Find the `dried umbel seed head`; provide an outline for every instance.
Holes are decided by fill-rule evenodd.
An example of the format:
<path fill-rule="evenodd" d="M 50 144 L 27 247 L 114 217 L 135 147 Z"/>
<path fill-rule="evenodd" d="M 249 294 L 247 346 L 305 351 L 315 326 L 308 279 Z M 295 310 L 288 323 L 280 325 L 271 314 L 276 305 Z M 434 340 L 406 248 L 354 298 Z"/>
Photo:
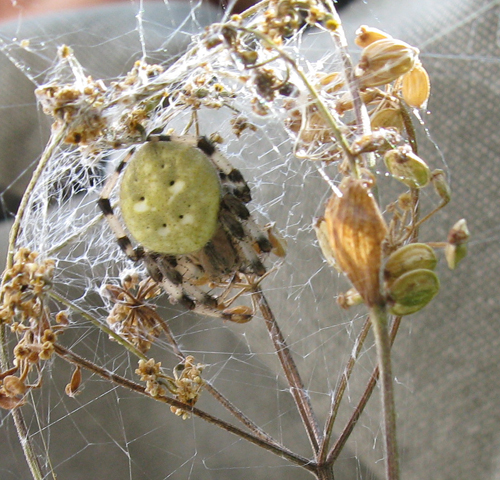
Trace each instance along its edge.
<path fill-rule="evenodd" d="M 377 204 L 365 182 L 361 180 L 349 177 L 344 179 L 340 186 L 341 196 L 333 194 L 328 202 L 325 213 L 326 231 L 328 242 L 339 267 L 351 282 L 368 306 L 376 304 L 380 299 L 380 282 L 379 278 L 382 252 L 382 245 L 387 233 L 387 227 Z"/>
<path fill-rule="evenodd" d="M 391 82 L 413 69 L 417 60 L 419 51 L 404 42 L 390 38 L 386 38 L 373 42 L 363 49 L 360 61 L 357 67 L 357 74 L 361 88 L 380 86 Z"/>
<path fill-rule="evenodd" d="M 445 255 L 449 269 L 455 269 L 458 264 L 467 254 L 467 243 L 470 237 L 470 233 L 465 219 L 461 219 L 453 226 L 448 235 L 448 242 L 445 248 Z"/>
<path fill-rule="evenodd" d="M 388 39 L 392 38 L 390 35 L 383 31 L 375 28 L 364 25 L 361 25 L 356 32 L 355 42 L 359 47 L 364 48 L 376 41 L 383 39 Z"/>
<path fill-rule="evenodd" d="M 428 166 L 422 159 L 412 152 L 410 148 L 402 146 L 385 153 L 384 158 L 385 163 L 389 171 L 393 177 L 412 188 L 423 188 L 428 184 L 431 178 L 431 172 Z"/>
<path fill-rule="evenodd" d="M 425 108 L 430 94 L 430 82 L 428 74 L 421 64 L 417 64 L 412 70 L 403 76 L 402 87 L 402 95 L 404 100 L 410 107 L 419 108 Z"/>
<path fill-rule="evenodd" d="M 418 269 L 422 269 L 435 270 L 438 260 L 434 251 L 429 245 L 421 243 L 413 243 L 402 247 L 391 254 L 386 263 L 384 270 L 384 280 L 389 284 L 407 272 Z"/>
<path fill-rule="evenodd" d="M 417 312 L 424 307 L 435 297 L 439 290 L 439 280 L 437 276 L 433 271 L 425 269 L 417 269 L 406 273 L 396 279 L 387 292 L 388 302 L 390 306 L 389 310 L 392 314 L 400 316 L 407 315 Z"/>

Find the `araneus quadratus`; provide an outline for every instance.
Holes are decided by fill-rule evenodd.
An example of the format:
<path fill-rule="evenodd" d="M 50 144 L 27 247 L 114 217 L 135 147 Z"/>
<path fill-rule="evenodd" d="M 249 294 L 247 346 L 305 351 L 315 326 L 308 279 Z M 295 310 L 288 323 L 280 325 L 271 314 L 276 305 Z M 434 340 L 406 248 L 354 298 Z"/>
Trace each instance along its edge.
<path fill-rule="evenodd" d="M 228 292 L 234 288 L 246 289 L 242 284 L 256 284 L 267 271 L 262 262 L 262 257 L 273 250 L 279 255 L 283 250 L 268 226 L 262 228 L 255 223 L 245 205 L 251 200 L 250 190 L 239 170 L 235 169 L 206 137 L 163 135 L 150 135 L 145 143 L 128 153 L 105 184 L 98 203 L 125 254 L 134 261 L 143 261 L 150 277 L 162 286 L 172 303 L 179 303 L 198 313 L 222 318 L 241 323 L 251 320 L 253 310 L 244 306 L 229 308 L 234 298 L 227 301 Z M 124 223 L 131 236 L 139 244 L 135 248 L 114 212 L 109 197 L 121 178 L 119 202 Z M 217 295 L 207 290 L 213 287 L 223 288 L 222 293 Z"/>

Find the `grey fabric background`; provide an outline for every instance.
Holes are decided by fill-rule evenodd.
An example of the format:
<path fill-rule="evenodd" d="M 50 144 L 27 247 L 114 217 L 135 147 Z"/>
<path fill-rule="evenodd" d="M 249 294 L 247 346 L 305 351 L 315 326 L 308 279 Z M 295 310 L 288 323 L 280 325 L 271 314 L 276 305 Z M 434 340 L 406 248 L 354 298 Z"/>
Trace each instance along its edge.
<path fill-rule="evenodd" d="M 354 2 L 342 15 L 349 40 L 359 24 L 369 24 L 420 47 L 422 60 L 432 79 L 432 93 L 425 122 L 430 134 L 422 133 L 422 155 L 434 167 L 442 167 L 443 157 L 451 174 L 454 202 L 423 233 L 423 239 L 444 238 L 448 229 L 458 218 L 466 217 L 473 236 L 469 257 L 455 274 L 442 268 L 442 290 L 430 309 L 404 323 L 395 347 L 394 368 L 397 384 L 398 426 L 403 480 L 500 479 L 500 386 L 498 366 L 500 296 L 498 292 L 499 254 L 498 244 L 499 166 L 498 104 L 500 96 L 498 22 L 500 7 L 487 0 L 402 1 L 374 0 Z M 134 396 L 115 393 L 96 381 L 86 388 L 82 407 L 68 417 L 54 408 L 54 416 L 63 419 L 53 425 L 50 450 L 54 456 L 59 477 L 74 480 L 92 478 L 142 478 L 180 478 L 226 479 L 239 478 L 311 478 L 307 474 L 213 429 L 196 420 L 189 424 L 179 424 L 163 414 L 163 407 L 148 404 L 146 408 Z M 34 41 L 46 34 L 74 47 L 83 65 L 93 65 L 92 74 L 105 79 L 125 72 L 140 50 L 139 38 L 134 33 L 136 7 L 130 5 L 20 22 L 0 28 L 0 33 L 6 38 L 27 36 Z M 33 85 L 4 58 L 0 67 L 0 106 L 0 184 L 6 188 L 37 158 L 45 143 L 47 120 L 37 111 L 32 95 Z M 266 404 L 279 405 L 280 419 L 269 416 L 270 426 L 287 439 L 287 444 L 307 455 L 308 450 L 284 385 L 272 377 L 278 370 L 271 358 L 260 380 L 250 381 L 245 412 L 265 420 Z M 383 466 L 376 394 L 336 471 L 336 480 L 381 478 Z M 322 273 L 314 278 L 315 295 L 300 297 L 300 311 L 326 318 L 330 314 L 321 304 L 332 280 L 319 257 L 291 245 L 288 262 L 278 278 L 286 278 L 308 268 Z M 294 345 L 304 377 L 320 412 L 328 408 L 324 379 L 318 366 L 307 361 L 307 352 L 314 348 L 316 323 L 303 323 L 301 332 L 284 330 L 288 338 L 305 337 Z M 178 18 L 187 18 L 188 3 L 169 9 L 161 4 L 148 10 L 147 45 L 161 45 L 165 38 L 171 38 Z M 0 457 L 0 479 L 29 478 L 8 415 L 2 413 L 1 439 L 6 438 Z M 204 338 L 212 352 L 234 352 L 234 359 L 245 353 L 246 345 L 228 329 L 207 329 Z M 342 364 L 348 333 L 328 338 L 332 372 Z M 345 419 L 361 391 L 374 360 L 367 354 L 362 373 L 350 385 L 351 404 L 341 414 Z M 282 318 L 296 314 L 296 303 L 288 295 L 277 293 L 269 299 Z M 267 352 L 265 331 L 247 328 L 244 336 L 253 353 Z M 224 374 L 224 391 L 231 397 L 241 391 L 241 369 Z M 178 53 L 190 38 L 180 33 L 168 47 L 169 54 Z M 19 195 L 30 176 L 26 174 L 7 191 L 8 195 Z M 317 210 L 305 198 L 302 210 L 313 216 Z M 187 328 L 194 319 L 186 319 L 176 327 Z M 63 386 L 67 379 L 54 379 L 51 384 Z M 0 226 L 5 239 L 8 222 Z M 123 453 L 122 440 L 130 454 Z M 257 355 L 260 361 L 271 356 Z M 255 397 L 255 384 L 261 387 Z"/>

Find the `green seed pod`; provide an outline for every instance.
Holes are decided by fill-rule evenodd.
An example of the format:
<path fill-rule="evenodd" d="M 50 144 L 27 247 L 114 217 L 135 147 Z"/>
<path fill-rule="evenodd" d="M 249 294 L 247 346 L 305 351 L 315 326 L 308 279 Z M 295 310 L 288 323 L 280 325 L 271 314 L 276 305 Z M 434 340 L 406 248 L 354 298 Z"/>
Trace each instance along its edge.
<path fill-rule="evenodd" d="M 402 247 L 391 254 L 386 263 L 384 270 L 384 278 L 387 283 L 392 283 L 393 281 L 409 271 L 420 269 L 434 270 L 437 264 L 438 260 L 434 251 L 429 245 L 421 243 L 413 243 Z"/>
<path fill-rule="evenodd" d="M 382 128 L 384 129 L 391 128 L 397 129 L 400 133 L 404 131 L 404 125 L 402 116 L 400 110 L 395 108 L 383 108 L 385 109 L 378 110 L 370 117 L 370 121 L 372 129 L 374 130 Z"/>
<path fill-rule="evenodd" d="M 435 190 L 438 195 L 440 196 L 444 203 L 448 203 L 451 198 L 451 190 L 446 178 L 444 171 L 440 169 L 437 169 L 432 172 L 431 180 Z"/>
<path fill-rule="evenodd" d="M 448 235 L 448 242 L 445 248 L 445 256 L 450 269 L 455 269 L 458 264 L 467 254 L 467 245 L 470 235 L 465 218 L 461 219 L 453 226 Z"/>
<path fill-rule="evenodd" d="M 394 281 L 387 293 L 390 306 L 389 310 L 392 314 L 400 316 L 414 313 L 426 306 L 439 291 L 439 280 L 437 276 L 433 271 L 425 269 L 417 269 L 404 274 Z"/>
<path fill-rule="evenodd" d="M 412 188 L 423 188 L 428 184 L 431 178 L 431 172 L 427 164 L 421 158 L 416 155 L 407 147 L 403 146 L 389 151 L 385 153 L 384 158 L 385 163 L 389 171 L 393 177 Z"/>
<path fill-rule="evenodd" d="M 467 253 L 467 244 L 457 245 L 447 244 L 445 248 L 445 256 L 448 266 L 451 270 L 455 269 L 461 260 L 466 257 Z"/>

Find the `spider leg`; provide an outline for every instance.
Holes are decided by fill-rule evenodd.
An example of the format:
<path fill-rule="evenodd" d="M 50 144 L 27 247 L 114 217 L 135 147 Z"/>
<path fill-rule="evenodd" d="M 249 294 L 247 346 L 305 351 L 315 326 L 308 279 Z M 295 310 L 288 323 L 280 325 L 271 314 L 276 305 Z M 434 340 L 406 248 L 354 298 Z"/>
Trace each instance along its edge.
<path fill-rule="evenodd" d="M 145 253 L 144 260 L 148 272 L 153 280 L 159 283 L 167 294 L 171 303 L 175 304 L 179 303 L 189 310 L 199 314 L 223 319 L 239 323 L 244 323 L 250 320 L 253 316 L 253 312 L 246 307 L 236 307 L 229 309 L 225 309 L 223 303 L 219 303 L 216 298 L 190 282 L 184 280 L 186 272 L 178 271 L 183 269 L 182 263 L 178 263 L 175 258 L 163 255 Z"/>
<path fill-rule="evenodd" d="M 250 213 L 245 205 L 240 200 L 230 193 L 226 193 L 223 198 L 220 216 L 221 223 L 228 232 L 231 238 L 235 239 L 237 244 L 236 246 L 241 252 L 241 257 L 247 260 L 244 263 L 244 270 L 248 273 L 254 273 L 260 276 L 264 275 L 266 270 L 257 253 L 254 243 L 257 245 L 259 251 L 265 253 L 270 252 L 273 247 L 265 231 L 261 231 L 252 220 Z"/>
<path fill-rule="evenodd" d="M 133 147 L 119 164 L 113 173 L 106 182 L 103 188 L 97 203 L 99 207 L 116 237 L 118 244 L 123 252 L 132 260 L 135 261 L 141 259 L 144 253 L 142 248 L 134 249 L 130 240 L 124 229 L 114 213 L 114 210 L 109 199 L 112 192 L 115 187 L 124 168 L 135 152 Z"/>

